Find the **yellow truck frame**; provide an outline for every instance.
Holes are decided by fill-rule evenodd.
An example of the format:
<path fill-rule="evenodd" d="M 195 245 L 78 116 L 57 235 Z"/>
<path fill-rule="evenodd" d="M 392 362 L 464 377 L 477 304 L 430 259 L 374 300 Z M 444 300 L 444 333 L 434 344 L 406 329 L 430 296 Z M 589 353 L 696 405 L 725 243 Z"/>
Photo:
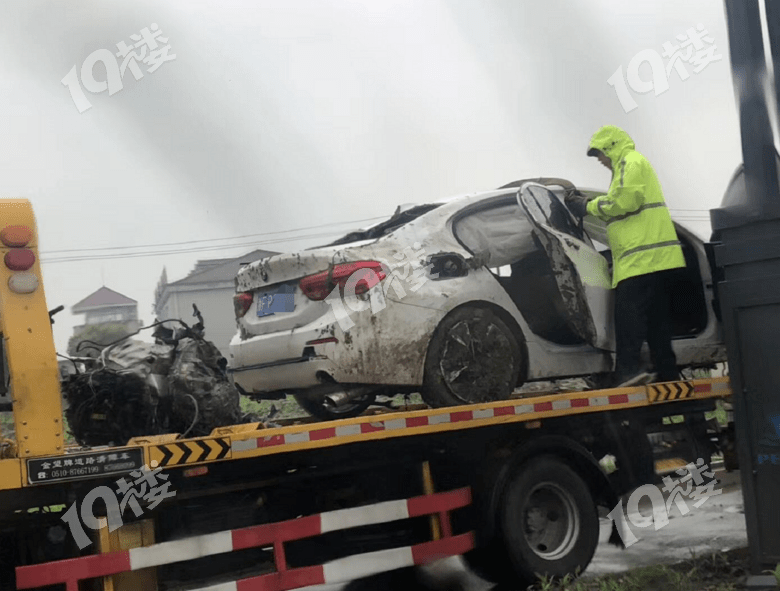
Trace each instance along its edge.
<path fill-rule="evenodd" d="M 635 442 L 647 443 L 645 427 L 672 415 L 700 416 L 731 394 L 727 378 L 704 379 L 619 389 L 546 394 L 491 403 L 436 409 L 417 407 L 342 420 L 273 426 L 256 423 L 217 428 L 207 437 L 182 439 L 178 433 L 136 438 L 119 447 L 89 449 L 66 445 L 57 361 L 38 259 L 38 238 L 31 204 L 25 199 L 0 199 L 0 325 L 16 439 L 0 439 L 0 590 L 40 588 L 123 590 L 197 588 L 214 591 L 262 589 L 283 591 L 320 583 L 331 583 L 460 554 L 481 574 L 493 582 L 524 583 L 535 571 L 561 575 L 586 566 L 595 547 L 591 530 L 571 542 L 573 551 L 556 557 L 527 539 L 508 519 L 518 511 L 511 490 L 548 491 L 552 500 L 532 502 L 569 503 L 582 530 L 591 529 L 597 505 L 611 510 L 623 492 L 648 479 L 634 463 Z M 143 466 L 158 470 L 173 484 L 177 495 L 139 517 L 125 509 L 121 527 L 111 530 L 107 503 L 87 548 L 77 548 L 65 526 L 69 507 L 79 507 L 94 491 Z M 618 479 L 607 475 L 597 461 L 604 452 L 618 457 Z M 555 490 L 568 487 L 566 479 L 579 485 L 555 500 Z M 532 475 L 549 471 L 551 484 Z M 692 457 L 703 448 L 692 445 Z"/>

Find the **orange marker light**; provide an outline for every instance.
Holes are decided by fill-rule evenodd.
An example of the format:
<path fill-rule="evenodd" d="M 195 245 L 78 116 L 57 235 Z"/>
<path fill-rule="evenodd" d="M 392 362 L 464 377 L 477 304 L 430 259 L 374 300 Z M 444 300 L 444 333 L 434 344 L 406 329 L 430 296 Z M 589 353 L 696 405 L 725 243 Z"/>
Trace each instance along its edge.
<path fill-rule="evenodd" d="M 0 233 L 0 240 L 5 246 L 12 247 L 22 247 L 27 245 L 32 239 L 32 231 L 28 226 L 6 226 Z"/>
<path fill-rule="evenodd" d="M 4 257 L 4 262 L 8 269 L 15 271 L 25 271 L 29 269 L 34 265 L 36 258 L 32 250 L 28 249 L 16 249 L 7 252 Z"/>

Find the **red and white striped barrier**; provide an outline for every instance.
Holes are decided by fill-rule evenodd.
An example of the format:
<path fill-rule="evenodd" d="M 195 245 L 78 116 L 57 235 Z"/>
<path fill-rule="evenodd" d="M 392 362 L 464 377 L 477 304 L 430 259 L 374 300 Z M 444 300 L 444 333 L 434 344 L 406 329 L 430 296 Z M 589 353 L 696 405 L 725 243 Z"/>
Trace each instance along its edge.
<path fill-rule="evenodd" d="M 598 408 L 619 405 L 647 402 L 647 392 L 643 389 L 637 392 L 597 396 L 582 396 L 535 403 L 524 401 L 520 404 L 471 409 L 408 417 L 383 419 L 379 417 L 370 421 L 326 428 L 318 427 L 313 429 L 265 436 L 242 440 L 234 440 L 232 444 L 232 452 L 244 452 L 260 448 L 297 444 L 384 431 L 392 431 L 446 424 L 477 421 L 481 419 L 491 419 L 503 416 L 519 416 L 551 411 L 561 411 L 576 408 Z"/>
<path fill-rule="evenodd" d="M 694 393 L 715 393 L 719 392 L 726 393 L 731 391 L 731 387 L 729 381 L 714 381 L 706 383 L 698 383 L 694 380 Z"/>
<path fill-rule="evenodd" d="M 283 591 L 321 585 L 343 583 L 359 578 L 410 566 L 426 564 L 445 557 L 460 555 L 474 548 L 473 534 L 469 533 L 412 546 L 366 553 L 332 561 L 322 565 L 269 574 L 201 588 L 193 591 Z"/>
<path fill-rule="evenodd" d="M 16 568 L 17 589 L 32 589 L 49 585 L 66 583 L 67 591 L 78 591 L 78 581 L 211 556 L 250 548 L 273 546 L 277 572 L 205 588 L 201 591 L 285 591 L 313 585 L 343 582 L 359 577 L 427 562 L 448 556 L 459 555 L 473 548 L 474 542 L 472 533 L 452 536 L 447 512 L 469 505 L 471 501 L 470 488 L 463 489 L 324 513 L 271 524 L 266 524 L 193 537 L 120 552 L 101 554 Z M 385 550 L 338 559 L 323 565 L 293 569 L 287 569 L 283 543 L 345 529 L 394 521 L 432 514 L 440 515 L 443 538 L 414 546 Z"/>

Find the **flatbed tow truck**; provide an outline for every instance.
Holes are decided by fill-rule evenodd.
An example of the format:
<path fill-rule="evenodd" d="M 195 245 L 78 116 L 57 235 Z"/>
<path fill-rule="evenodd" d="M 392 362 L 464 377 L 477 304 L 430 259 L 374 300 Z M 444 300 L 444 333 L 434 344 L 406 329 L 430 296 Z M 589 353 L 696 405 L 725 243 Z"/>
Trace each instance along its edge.
<path fill-rule="evenodd" d="M 692 431 L 701 430 L 703 415 L 731 393 L 728 378 L 700 379 L 619 389 L 543 394 L 497 402 L 436 409 L 413 406 L 350 419 L 281 425 L 256 423 L 217 428 L 208 437 L 182 438 L 177 433 L 135 438 L 118 447 L 87 448 L 66 445 L 57 362 L 38 260 L 38 241 L 31 204 L 26 199 L 0 199 L 0 321 L 6 365 L 4 381 L 11 396 L 16 439 L 0 440 L 0 589 L 277 591 L 338 582 L 458 555 L 488 580 L 520 585 L 539 573 L 561 576 L 586 568 L 599 539 L 599 507 L 611 511 L 626 491 L 655 477 L 647 429 L 673 414 L 689 417 Z M 170 494 L 160 502 L 142 492 L 121 513 L 121 526 L 111 526 L 112 496 L 119 481 L 146 465 Z M 608 476 L 597 461 L 608 453 L 616 457 L 618 470 Z M 705 454 L 694 442 L 688 462 Z M 619 542 L 618 524 L 613 524 L 612 541 Z"/>

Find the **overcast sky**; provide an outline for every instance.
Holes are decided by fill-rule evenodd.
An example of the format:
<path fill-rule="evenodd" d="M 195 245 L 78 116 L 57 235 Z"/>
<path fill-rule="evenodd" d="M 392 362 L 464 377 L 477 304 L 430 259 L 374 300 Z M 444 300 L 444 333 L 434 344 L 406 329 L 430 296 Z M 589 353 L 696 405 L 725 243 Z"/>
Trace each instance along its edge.
<path fill-rule="evenodd" d="M 70 307 L 103 284 L 139 301 L 140 318 L 151 323 L 153 293 L 164 265 L 171 281 L 185 277 L 197 259 L 236 256 L 257 248 L 294 250 L 315 244 L 356 224 L 345 223 L 388 215 L 399 203 L 417 203 L 493 187 L 528 176 L 563 176 L 583 186 L 608 187 L 609 173 L 584 152 L 595 129 L 609 123 L 624 127 L 655 166 L 674 216 L 702 235 L 709 236 L 707 210 L 718 205 L 741 155 L 723 4 L 720 0 L 361 0 L 273 0 L 194 2 L 52 2 L 9 0 L 0 6 L 0 195 L 31 198 L 37 216 L 48 305 Z M 656 49 L 701 22 L 723 57 L 683 81 L 673 72 L 668 92 L 633 94 L 639 107 L 626 114 L 607 79 L 641 50 Z M 176 58 L 136 80 L 128 68 L 117 93 L 84 94 L 93 107 L 80 114 L 62 79 L 96 50 L 109 49 L 156 22 Z M 61 352 L 79 319 L 66 311 L 56 318 L 55 339 Z M 169 251 L 216 246 L 222 250 L 175 253 Z M 104 66 L 97 64 L 94 78 L 105 80 Z M 110 255 L 124 258 L 65 260 Z M 152 251 L 167 255 L 127 257 Z M 650 66 L 644 65 L 642 77 L 650 80 Z"/>

